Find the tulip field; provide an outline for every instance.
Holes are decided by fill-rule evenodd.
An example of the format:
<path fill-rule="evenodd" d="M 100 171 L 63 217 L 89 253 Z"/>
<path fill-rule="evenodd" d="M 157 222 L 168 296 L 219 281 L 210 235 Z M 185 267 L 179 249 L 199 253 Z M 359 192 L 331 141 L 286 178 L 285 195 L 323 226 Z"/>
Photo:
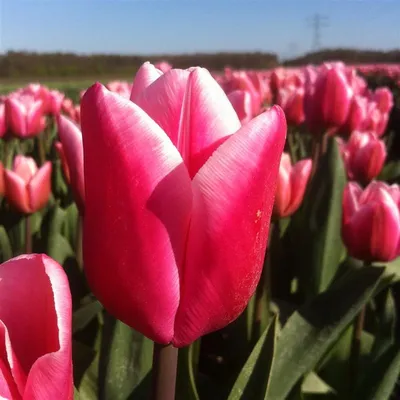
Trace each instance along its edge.
<path fill-rule="evenodd" d="M 0 398 L 10 400 L 129 400 L 142 399 L 165 400 L 383 400 L 400 398 L 400 103 L 400 65 L 347 65 L 337 62 L 293 68 L 210 71 L 203 68 L 175 69 L 166 60 L 155 65 L 145 62 L 130 81 L 95 82 L 68 93 L 35 82 L 0 95 Z"/>

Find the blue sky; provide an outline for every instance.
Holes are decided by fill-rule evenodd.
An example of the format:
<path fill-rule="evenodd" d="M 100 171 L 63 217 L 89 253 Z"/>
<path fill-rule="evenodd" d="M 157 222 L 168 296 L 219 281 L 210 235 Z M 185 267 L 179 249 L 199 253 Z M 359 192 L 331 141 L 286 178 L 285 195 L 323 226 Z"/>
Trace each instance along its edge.
<path fill-rule="evenodd" d="M 70 51 L 82 53 L 102 53 L 147 54 L 193 52 L 199 51 L 210 52 L 221 50 L 230 51 L 252 50 L 273 51 L 284 57 L 296 55 L 310 50 L 312 45 L 312 30 L 306 20 L 317 12 L 328 17 L 330 25 L 322 29 L 321 42 L 324 48 L 338 46 L 383 49 L 400 48 L 400 0 L 0 0 L 0 52 L 11 50 L 56 51 Z"/>

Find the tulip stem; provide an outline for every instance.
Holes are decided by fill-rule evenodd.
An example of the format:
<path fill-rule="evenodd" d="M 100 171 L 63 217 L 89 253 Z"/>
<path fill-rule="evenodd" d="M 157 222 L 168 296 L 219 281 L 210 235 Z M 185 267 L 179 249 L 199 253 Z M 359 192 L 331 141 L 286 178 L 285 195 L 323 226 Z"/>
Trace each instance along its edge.
<path fill-rule="evenodd" d="M 25 219 L 25 254 L 29 254 L 32 253 L 32 241 L 31 222 L 31 216 L 29 215 L 27 215 Z"/>
<path fill-rule="evenodd" d="M 265 325 L 268 326 L 270 314 L 271 288 L 271 272 L 270 253 L 269 249 L 275 224 L 271 221 L 267 248 L 260 280 L 257 286 L 255 296 L 255 303 L 251 336 L 252 337 L 251 341 L 254 346 L 261 334 L 263 318 L 266 321 Z"/>
<path fill-rule="evenodd" d="M 38 147 L 39 155 L 40 165 L 43 165 L 44 164 L 46 160 L 45 141 L 44 137 L 44 133 L 40 133 L 37 138 Z"/>
<path fill-rule="evenodd" d="M 350 359 L 350 393 L 354 390 L 358 378 L 361 344 L 362 335 L 364 324 L 366 312 L 366 306 L 364 305 L 356 318 L 354 322 L 353 329 L 351 348 Z M 366 262 L 365 265 L 369 265 Z"/>
<path fill-rule="evenodd" d="M 161 345 L 154 342 L 153 359 L 153 364 L 152 377 L 153 381 L 152 392 L 152 400 L 174 400 L 175 398 L 176 381 L 178 357 L 178 349 L 170 345 Z"/>

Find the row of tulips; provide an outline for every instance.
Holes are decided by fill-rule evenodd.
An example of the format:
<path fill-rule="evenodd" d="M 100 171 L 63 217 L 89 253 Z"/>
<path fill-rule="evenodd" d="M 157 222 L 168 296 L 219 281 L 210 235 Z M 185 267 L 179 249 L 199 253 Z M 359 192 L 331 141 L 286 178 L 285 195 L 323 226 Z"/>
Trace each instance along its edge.
<path fill-rule="evenodd" d="M 307 399 L 315 398 L 390 399 L 400 372 L 399 328 L 397 324 L 400 236 L 400 166 L 397 160 L 386 161 L 392 134 L 386 130 L 394 99 L 387 87 L 371 91 L 356 69 L 338 62 L 292 70 L 236 71 L 227 68 L 223 74 L 211 74 L 203 68 L 175 69 L 165 62 L 155 66 L 146 62 L 136 74 L 132 84 L 114 81 L 104 86 L 98 83 L 81 93 L 80 106 L 60 93 L 35 83 L 2 97 L 0 106 L 1 146 L 0 194 L 4 196 L 0 212 L 0 298 L 0 318 L 4 340 L 0 364 L 0 397 L 7 399 L 141 399 L 152 393 L 154 399 Z"/>

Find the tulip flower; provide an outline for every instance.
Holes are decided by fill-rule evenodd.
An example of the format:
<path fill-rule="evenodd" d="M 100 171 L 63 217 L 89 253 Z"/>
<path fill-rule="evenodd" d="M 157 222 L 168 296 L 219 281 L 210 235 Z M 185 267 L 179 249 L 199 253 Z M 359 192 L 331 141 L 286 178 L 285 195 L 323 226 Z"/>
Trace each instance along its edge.
<path fill-rule="evenodd" d="M 82 214 L 83 213 L 84 207 L 85 191 L 83 167 L 83 155 L 82 134 L 77 125 L 65 116 L 59 116 L 58 121 L 58 133 L 62 144 L 57 146 L 67 180 L 71 185 L 75 200 Z"/>
<path fill-rule="evenodd" d="M 299 125 L 304 122 L 305 117 L 303 103 L 304 105 L 304 89 L 292 86 L 285 89 L 283 87 L 278 93 L 277 103 L 283 108 L 288 124 Z"/>
<path fill-rule="evenodd" d="M 65 95 L 62 93 L 56 90 L 51 90 L 49 91 L 48 92 L 48 99 L 47 103 L 46 112 L 55 116 L 59 115 L 64 99 Z"/>
<path fill-rule="evenodd" d="M 5 105 L 4 103 L 0 103 L 0 138 L 4 136 L 7 130 L 6 118 L 5 113 Z"/>
<path fill-rule="evenodd" d="M 400 217 L 399 206 L 400 192 L 398 184 L 390 186 L 382 182 L 372 181 L 363 192 L 361 188 L 357 183 L 353 182 L 348 183 L 345 188 L 343 198 L 342 237 L 350 255 L 365 262 L 384 261 L 391 261 L 399 255 L 400 233 Z"/>
<path fill-rule="evenodd" d="M 353 131 L 357 131 L 363 129 L 367 115 L 367 110 L 368 102 L 367 98 L 357 95 L 355 95 L 352 100 L 349 111 L 348 116 L 345 123 L 341 126 L 340 131 L 346 135 L 350 135 Z"/>
<path fill-rule="evenodd" d="M 252 102 L 250 93 L 244 90 L 234 90 L 228 94 L 228 98 L 230 101 L 236 112 L 238 117 L 242 124 L 249 122 L 252 118 Z"/>
<path fill-rule="evenodd" d="M 325 130 L 334 128 L 338 128 L 344 124 L 347 119 L 353 95 L 353 91 L 346 77 L 344 67 L 340 62 L 333 64 L 326 64 L 319 69 L 314 83 L 308 78 L 306 82 L 304 102 L 304 108 L 307 125 L 313 134 L 321 133 Z"/>
<path fill-rule="evenodd" d="M 51 191 L 51 175 L 52 167 L 51 162 L 45 162 L 39 170 L 33 158 L 19 155 L 14 158 L 13 171 L 6 169 L 4 175 L 6 193 L 6 197 L 8 201 L 14 208 L 20 212 L 28 214 L 34 213 L 44 207 L 47 203 L 50 197 Z"/>
<path fill-rule="evenodd" d="M 382 169 L 386 158 L 386 148 L 384 142 L 378 138 L 375 134 L 368 132 L 360 132 L 354 131 L 346 145 L 342 141 L 340 144 L 341 152 L 349 179 L 358 181 L 365 184 L 370 182 L 373 179 L 378 176 Z"/>
<path fill-rule="evenodd" d="M 308 182 L 310 178 L 312 167 L 312 159 L 304 159 L 292 165 L 289 153 L 283 153 L 280 164 L 278 181 L 274 206 L 273 213 L 275 217 L 280 218 L 288 217 L 298 210 L 303 199 Z"/>
<path fill-rule="evenodd" d="M 188 70 L 173 69 L 162 75 L 144 90 L 134 103 L 110 92 L 98 83 L 88 89 L 81 103 L 85 183 L 85 212 L 83 236 L 83 251 L 86 276 L 93 292 L 111 314 L 158 343 L 185 346 L 207 333 L 221 328 L 233 321 L 244 309 L 255 290 L 260 276 L 264 257 L 280 159 L 285 141 L 286 125 L 283 112 L 278 106 L 261 114 L 242 127 L 234 109 L 220 86 L 204 68 L 192 68 Z"/>
<path fill-rule="evenodd" d="M 46 255 L 33 254 L 19 256 L 0 265 L 0 279 L 1 283 L 0 298 L 0 337 L 2 349 L 0 360 L 0 398 L 14 400 L 73 400 L 71 318 L 72 311 L 71 298 L 68 280 L 62 267 Z"/>
<path fill-rule="evenodd" d="M 45 128 L 45 120 L 43 115 L 44 111 L 42 100 L 35 100 L 32 96 L 24 95 L 19 96 L 15 95 L 7 97 L 5 104 L 5 108 L 7 123 L 13 134 L 21 138 L 28 138 L 33 137 L 40 133 Z"/>
<path fill-rule="evenodd" d="M 4 167 L 2 162 L 0 162 L 0 196 L 4 196 L 5 194 L 5 190 L 4 173 Z"/>
<path fill-rule="evenodd" d="M 162 75 L 164 73 L 149 62 L 145 62 L 140 68 L 137 73 L 133 82 L 131 91 L 130 100 L 134 102 L 142 93 L 145 89 Z"/>
<path fill-rule="evenodd" d="M 391 91 L 386 87 L 382 87 L 377 89 L 373 95 L 373 99 L 377 104 L 378 109 L 383 113 L 389 113 L 391 110 L 393 106 L 393 95 Z"/>

